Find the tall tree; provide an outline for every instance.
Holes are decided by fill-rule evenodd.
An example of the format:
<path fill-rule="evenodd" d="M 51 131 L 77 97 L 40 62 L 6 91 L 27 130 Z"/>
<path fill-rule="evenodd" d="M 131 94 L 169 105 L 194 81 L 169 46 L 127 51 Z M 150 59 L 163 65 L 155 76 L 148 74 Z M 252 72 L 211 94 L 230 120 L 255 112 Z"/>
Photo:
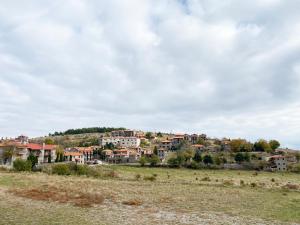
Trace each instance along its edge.
<path fill-rule="evenodd" d="M 211 156 L 209 155 L 205 155 L 203 159 L 203 161 L 206 165 L 211 164 L 213 164 L 213 160 Z"/>
<path fill-rule="evenodd" d="M 279 146 L 280 148 L 280 142 L 276 140 L 270 140 L 269 143 L 270 146 L 273 151 L 277 149 Z"/>
<path fill-rule="evenodd" d="M 254 145 L 254 149 L 255 151 L 264 152 L 271 152 L 272 150 L 269 144 L 266 140 L 262 139 L 258 140 L 257 143 L 256 141 Z"/>

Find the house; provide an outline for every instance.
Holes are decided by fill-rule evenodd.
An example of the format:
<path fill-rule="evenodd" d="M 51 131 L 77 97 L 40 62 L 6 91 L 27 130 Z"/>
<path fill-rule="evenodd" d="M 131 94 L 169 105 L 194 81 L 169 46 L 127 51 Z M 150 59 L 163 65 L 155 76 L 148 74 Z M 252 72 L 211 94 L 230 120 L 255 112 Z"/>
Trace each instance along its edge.
<path fill-rule="evenodd" d="M 163 142 L 159 143 L 159 147 L 160 149 L 164 149 L 171 150 L 172 146 L 172 142 L 168 140 L 164 140 L 166 141 L 161 141 Z"/>
<path fill-rule="evenodd" d="M 140 146 L 141 141 L 139 138 L 135 137 L 101 137 L 100 140 L 100 145 L 103 146 L 107 145 L 108 144 L 112 144 L 117 147 L 134 148 L 136 148 Z"/>
<path fill-rule="evenodd" d="M 136 133 L 135 131 L 131 130 L 119 130 L 115 131 L 112 131 L 111 134 L 112 137 L 134 137 Z"/>
<path fill-rule="evenodd" d="M 82 153 L 83 153 L 84 159 L 84 161 L 92 161 L 94 158 L 93 154 L 94 150 L 92 147 L 77 147 L 78 151 Z"/>
<path fill-rule="evenodd" d="M 195 134 L 189 135 L 190 134 L 185 134 L 184 136 L 184 140 L 185 140 L 192 144 L 196 144 L 199 138 L 199 135 Z"/>
<path fill-rule="evenodd" d="M 84 162 L 84 156 L 82 152 L 76 151 L 65 151 L 64 153 L 64 157 L 65 161 L 69 162 L 73 162 L 81 164 L 84 164 L 85 160 Z"/>
<path fill-rule="evenodd" d="M 1 143 L 0 144 L 0 165 L 4 165 L 11 166 L 14 160 L 18 158 L 26 160 L 28 156 L 27 149 L 26 145 L 20 143 L 13 140 L 8 140 L 10 141 L 4 141 Z"/>
<path fill-rule="evenodd" d="M 56 146 L 54 145 L 49 145 L 32 143 L 28 143 L 28 137 L 22 135 L 17 138 L 13 140 L 5 141 L 1 143 L 0 144 L 0 164 L 9 165 L 11 165 L 15 159 L 19 158 L 25 160 L 27 159 L 29 155 L 33 155 L 37 157 L 38 163 L 39 164 L 51 162 L 55 162 L 56 152 Z"/>
<path fill-rule="evenodd" d="M 37 157 L 38 161 L 38 164 L 46 163 L 51 162 L 55 162 L 56 154 L 56 145 L 47 145 L 43 143 L 43 144 L 28 143 L 26 146 L 27 148 L 28 156 L 31 154 Z"/>
<path fill-rule="evenodd" d="M 177 135 L 171 139 L 172 147 L 173 148 L 177 148 L 185 139 L 184 135 Z"/>
<path fill-rule="evenodd" d="M 135 149 L 131 149 L 121 148 L 123 149 L 108 150 L 104 150 L 106 155 L 106 161 L 110 163 L 133 163 L 140 159 L 141 154 Z"/>
<path fill-rule="evenodd" d="M 113 158 L 113 151 L 111 150 L 103 150 L 102 153 L 105 161 L 109 161 L 110 158 Z"/>
<path fill-rule="evenodd" d="M 269 166 L 268 168 L 273 171 L 286 171 L 287 169 L 287 160 L 285 156 L 281 155 L 273 155 L 275 156 L 268 157 L 267 160 L 269 162 Z"/>
<path fill-rule="evenodd" d="M 157 156 L 160 158 L 161 162 L 164 162 L 169 154 L 170 151 L 167 149 L 160 148 L 162 149 L 158 149 L 157 152 Z"/>

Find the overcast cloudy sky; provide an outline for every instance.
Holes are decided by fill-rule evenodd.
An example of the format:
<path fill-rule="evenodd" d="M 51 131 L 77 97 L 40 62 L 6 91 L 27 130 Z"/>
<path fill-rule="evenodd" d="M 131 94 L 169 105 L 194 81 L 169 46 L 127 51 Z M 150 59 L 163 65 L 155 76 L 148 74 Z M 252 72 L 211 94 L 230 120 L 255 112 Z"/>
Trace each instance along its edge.
<path fill-rule="evenodd" d="M 130 128 L 156 131 L 191 132 L 205 133 L 214 137 L 244 137 L 251 140 L 277 138 L 286 146 L 300 148 L 300 0 L 294 0 L 142 0 L 42 0 L 31 1 L 2 0 L 0 6 L 0 136 L 15 136 L 22 133 L 32 136 L 46 135 L 50 132 L 61 131 L 70 128 L 97 126 L 122 126 Z"/>

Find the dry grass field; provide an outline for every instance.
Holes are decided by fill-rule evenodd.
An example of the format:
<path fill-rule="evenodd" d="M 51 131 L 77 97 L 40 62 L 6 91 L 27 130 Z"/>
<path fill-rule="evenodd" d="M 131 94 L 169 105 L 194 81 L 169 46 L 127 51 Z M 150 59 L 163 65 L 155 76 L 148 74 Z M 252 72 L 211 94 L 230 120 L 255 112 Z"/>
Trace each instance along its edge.
<path fill-rule="evenodd" d="M 248 171 L 216 170 L 202 170 L 146 168 L 123 166 L 109 166 L 117 176 L 101 178 L 91 178 L 83 176 L 68 176 L 48 175 L 44 173 L 28 173 L 0 172 L 0 224 L 148 224 L 273 224 L 300 224 L 300 176 L 292 173 L 271 173 Z"/>

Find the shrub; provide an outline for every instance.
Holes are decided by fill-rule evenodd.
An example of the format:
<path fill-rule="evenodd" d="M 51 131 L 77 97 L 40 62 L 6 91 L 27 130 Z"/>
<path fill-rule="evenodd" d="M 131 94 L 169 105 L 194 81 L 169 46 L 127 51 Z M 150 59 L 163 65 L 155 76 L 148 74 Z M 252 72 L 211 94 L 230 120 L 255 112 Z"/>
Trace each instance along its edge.
<path fill-rule="evenodd" d="M 203 159 L 203 161 L 206 165 L 209 164 L 213 164 L 213 160 L 211 156 L 209 155 L 205 155 Z"/>
<path fill-rule="evenodd" d="M 88 175 L 90 172 L 90 168 L 86 165 L 76 165 L 75 169 L 76 167 L 76 170 L 75 171 L 77 175 Z"/>
<path fill-rule="evenodd" d="M 244 180 L 240 180 L 240 185 L 242 186 L 246 185 L 245 184 Z"/>
<path fill-rule="evenodd" d="M 155 181 L 156 179 L 156 177 L 154 176 L 146 176 L 145 175 L 144 180 L 149 181 Z"/>
<path fill-rule="evenodd" d="M 141 157 L 139 161 L 139 162 L 142 167 L 147 163 L 147 159 L 145 157 Z"/>
<path fill-rule="evenodd" d="M 181 165 L 178 159 L 176 158 L 178 157 L 173 157 L 168 160 L 168 165 L 171 167 L 179 167 Z"/>
<path fill-rule="evenodd" d="M 140 174 L 136 174 L 135 177 L 136 180 L 140 180 L 141 179 L 141 175 Z"/>
<path fill-rule="evenodd" d="M 153 156 L 149 159 L 150 165 L 150 166 L 154 167 L 155 166 L 159 163 L 160 163 L 160 160 L 158 156 L 155 155 Z"/>
<path fill-rule="evenodd" d="M 223 185 L 229 186 L 234 185 L 234 182 L 231 180 L 224 180 L 223 183 Z"/>
<path fill-rule="evenodd" d="M 296 163 L 298 164 L 293 164 L 289 165 L 288 170 L 289 168 L 289 171 L 297 173 L 300 173 L 300 163 Z"/>
<path fill-rule="evenodd" d="M 33 154 L 30 154 L 27 159 L 27 160 L 31 162 L 31 166 L 32 168 L 38 163 L 38 159 L 36 155 L 35 157 Z"/>
<path fill-rule="evenodd" d="M 195 161 L 192 161 L 190 165 L 188 166 L 192 169 L 200 169 L 201 168 L 200 164 Z"/>
<path fill-rule="evenodd" d="M 253 182 L 251 183 L 250 184 L 251 187 L 256 187 L 257 185 L 257 184 Z"/>
<path fill-rule="evenodd" d="M 212 180 L 208 177 L 205 177 L 200 180 L 202 181 L 210 181 Z"/>
<path fill-rule="evenodd" d="M 273 178 L 272 177 L 271 182 L 275 182 L 275 179 Z"/>
<path fill-rule="evenodd" d="M 65 164 L 55 164 L 57 165 L 53 165 L 52 169 L 52 173 L 54 174 L 61 175 L 70 175 L 71 173 L 71 171 L 69 165 Z"/>
<path fill-rule="evenodd" d="M 32 167 L 32 165 L 31 161 L 19 159 L 17 159 L 13 162 L 13 166 L 14 170 L 19 171 L 31 171 Z"/>

